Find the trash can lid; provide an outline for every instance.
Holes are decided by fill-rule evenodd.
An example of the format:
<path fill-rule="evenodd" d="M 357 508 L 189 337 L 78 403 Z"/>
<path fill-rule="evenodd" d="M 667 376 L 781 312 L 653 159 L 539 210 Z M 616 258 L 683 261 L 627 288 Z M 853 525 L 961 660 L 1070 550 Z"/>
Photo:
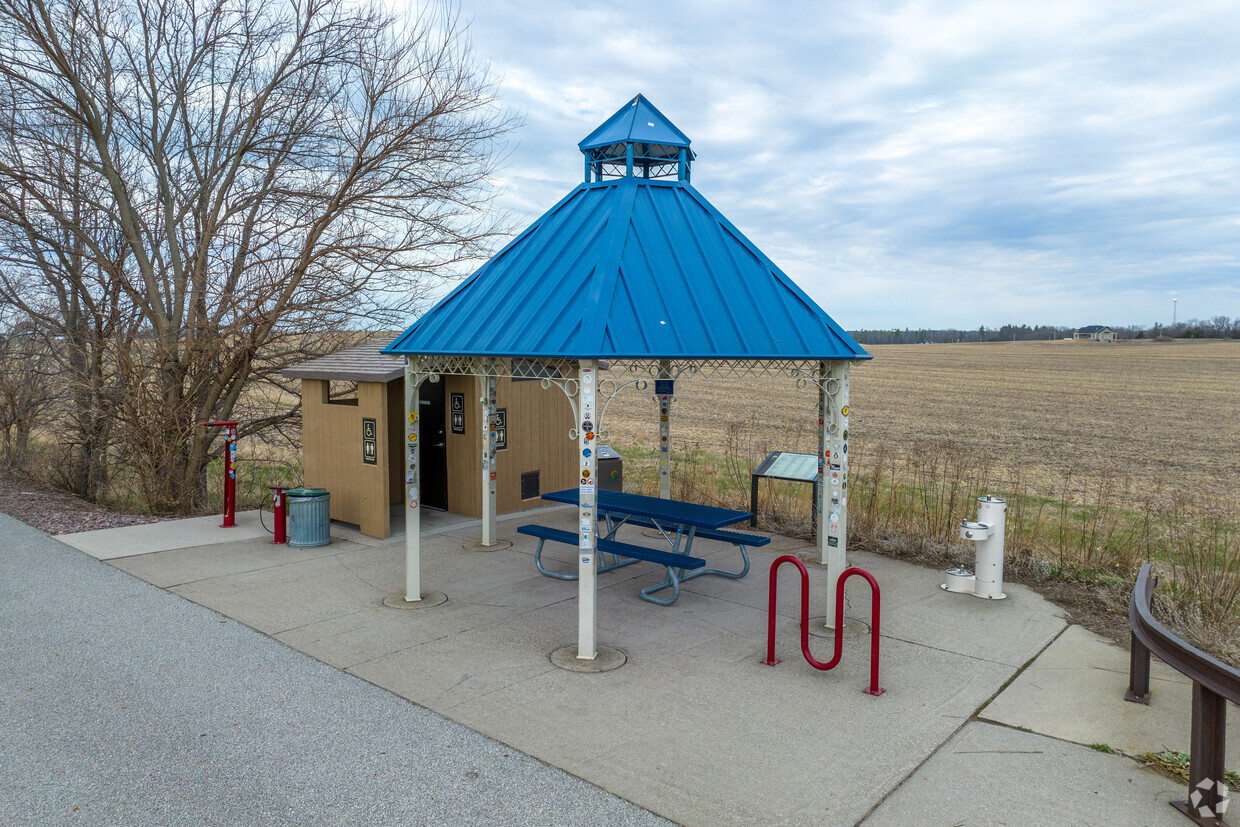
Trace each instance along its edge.
<path fill-rule="evenodd" d="M 328 495 L 328 491 L 324 489 L 310 488 L 296 488 L 286 492 L 288 496 L 305 497 L 314 497 Z"/>
<path fill-rule="evenodd" d="M 603 460 L 606 459 L 621 459 L 620 455 L 609 446 L 605 445 L 599 445 L 597 451 L 597 459 Z"/>

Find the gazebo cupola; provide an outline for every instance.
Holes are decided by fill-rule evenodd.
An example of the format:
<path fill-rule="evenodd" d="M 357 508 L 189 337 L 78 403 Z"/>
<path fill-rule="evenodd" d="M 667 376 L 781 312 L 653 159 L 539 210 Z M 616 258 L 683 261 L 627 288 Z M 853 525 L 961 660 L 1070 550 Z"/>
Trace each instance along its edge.
<path fill-rule="evenodd" d="M 585 183 L 598 182 L 607 177 L 675 178 L 682 181 L 690 181 L 691 162 L 694 158 L 689 138 L 639 93 L 578 144 L 585 158 Z"/>

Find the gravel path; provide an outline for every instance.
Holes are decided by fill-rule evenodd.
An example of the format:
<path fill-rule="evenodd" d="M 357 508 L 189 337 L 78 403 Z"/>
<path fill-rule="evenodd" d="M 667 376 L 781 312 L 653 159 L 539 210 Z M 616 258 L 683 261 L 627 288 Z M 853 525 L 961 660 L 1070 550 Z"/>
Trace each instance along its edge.
<path fill-rule="evenodd" d="M 328 824 L 658 824 L 667 822 L 594 786 L 288 648 L 248 628 L 80 554 L 8 516 L 0 519 L 0 698 L 0 730 L 5 733 L 0 789 L 0 823 L 5 825 Z"/>

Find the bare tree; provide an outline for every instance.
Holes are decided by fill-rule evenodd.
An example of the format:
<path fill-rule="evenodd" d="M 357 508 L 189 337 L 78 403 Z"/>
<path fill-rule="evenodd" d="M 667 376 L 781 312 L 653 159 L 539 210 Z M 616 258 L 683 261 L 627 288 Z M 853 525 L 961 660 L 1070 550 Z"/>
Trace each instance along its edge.
<path fill-rule="evenodd" d="M 44 412 L 57 398 L 59 388 L 51 352 L 36 327 L 27 320 L 11 323 L 15 314 L 7 313 L 0 305 L 0 462 L 16 470 L 26 470 L 27 453 L 32 432 Z"/>
<path fill-rule="evenodd" d="M 0 162 L 11 180 L 18 177 L 29 183 L 21 187 L 0 187 L 0 305 L 24 320 L 13 327 L 29 334 L 19 340 L 28 352 L 32 343 L 39 348 L 38 371 L 59 367 L 58 387 L 66 392 L 69 407 L 58 418 L 58 443 L 65 451 L 64 462 L 56 462 L 57 477 L 79 495 L 94 500 L 108 482 L 107 459 L 116 404 L 121 392 L 115 377 L 106 370 L 110 355 L 131 345 L 139 318 L 121 290 L 118 275 L 123 271 L 128 252 L 122 233 L 99 203 L 107 200 L 107 183 L 81 159 L 88 138 L 80 125 L 56 112 L 39 114 L 38 141 L 28 140 L 35 130 L 5 130 L 0 136 Z M 27 355 L 8 349 L 5 371 L 34 381 Z M 14 113 L 18 103 L 11 86 L 4 85 L 0 111 Z M 49 147 L 68 148 L 68 152 L 48 152 Z"/>
<path fill-rule="evenodd" d="M 351 330 L 396 327 L 442 277 L 485 252 L 497 229 L 486 207 L 497 146 L 512 122 L 494 103 L 490 82 L 475 66 L 460 20 L 452 11 L 399 19 L 371 5 L 329 0 L 252 3 L 247 0 L 0 0 L 0 126 L 7 134 L 0 150 L 4 257 L 22 277 L 8 280 L 2 299 L 11 300 L 37 281 L 49 296 L 67 279 L 97 329 L 111 323 L 125 344 L 99 348 L 100 369 L 119 386 L 114 418 L 152 509 L 185 510 L 200 505 L 205 491 L 203 468 L 219 448 L 200 422 L 248 413 L 241 435 L 266 429 L 297 414 L 280 396 L 279 370 Z"/>

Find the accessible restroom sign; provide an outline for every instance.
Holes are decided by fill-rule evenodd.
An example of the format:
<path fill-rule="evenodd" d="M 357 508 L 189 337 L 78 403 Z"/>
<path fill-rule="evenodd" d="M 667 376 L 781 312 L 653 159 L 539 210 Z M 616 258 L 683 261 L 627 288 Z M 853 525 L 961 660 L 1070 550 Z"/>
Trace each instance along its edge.
<path fill-rule="evenodd" d="M 377 464 L 377 424 L 375 419 L 371 418 L 362 418 L 362 432 L 363 439 L 362 444 L 364 464 L 368 464 L 373 465 Z"/>

